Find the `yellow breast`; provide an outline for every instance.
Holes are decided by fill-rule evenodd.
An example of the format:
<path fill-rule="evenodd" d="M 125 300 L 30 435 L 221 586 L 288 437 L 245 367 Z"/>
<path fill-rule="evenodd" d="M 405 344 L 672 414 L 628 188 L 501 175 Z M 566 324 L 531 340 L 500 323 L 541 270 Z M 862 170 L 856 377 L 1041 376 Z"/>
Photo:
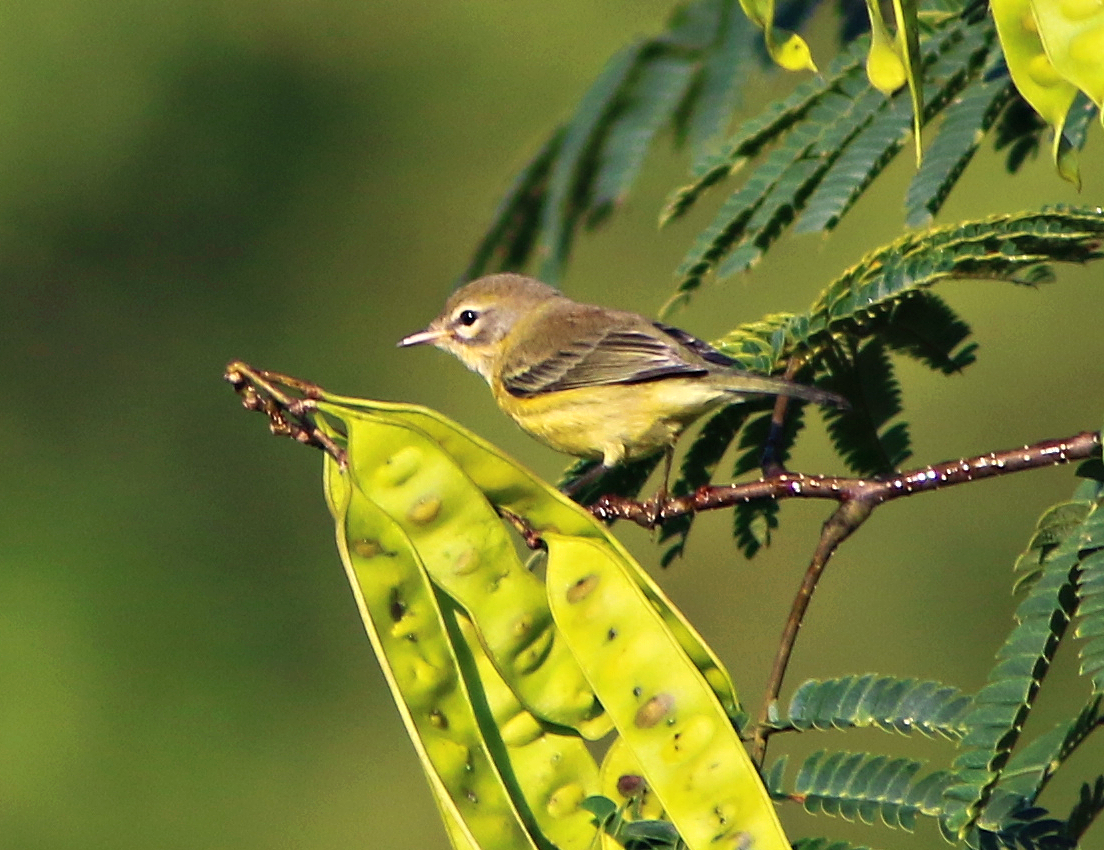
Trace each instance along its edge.
<path fill-rule="evenodd" d="M 492 387 L 498 405 L 527 432 L 553 449 L 579 457 L 600 459 L 609 467 L 622 460 L 642 457 L 659 452 L 673 443 L 687 425 L 726 396 L 725 390 L 693 378 L 677 378 L 633 384 L 602 385 L 558 391 L 527 397 L 510 396 L 497 381 Z"/>

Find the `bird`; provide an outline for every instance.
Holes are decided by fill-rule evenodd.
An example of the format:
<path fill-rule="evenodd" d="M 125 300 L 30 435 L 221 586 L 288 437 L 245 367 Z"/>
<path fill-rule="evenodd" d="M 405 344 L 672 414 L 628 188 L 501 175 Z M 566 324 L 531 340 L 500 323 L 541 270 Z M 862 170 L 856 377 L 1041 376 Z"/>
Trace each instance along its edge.
<path fill-rule="evenodd" d="M 738 370 L 733 359 L 685 331 L 631 312 L 573 301 L 553 287 L 521 274 L 503 273 L 481 277 L 457 289 L 427 327 L 398 341 L 399 348 L 430 344 L 453 355 L 486 380 L 499 407 L 525 431 L 552 449 L 580 458 L 600 460 L 599 473 L 625 462 L 665 452 L 667 465 L 661 492 L 665 493 L 674 445 L 684 429 L 709 410 L 754 395 L 782 395 L 837 408 L 849 407 L 847 400 L 833 393 L 780 378 Z"/>

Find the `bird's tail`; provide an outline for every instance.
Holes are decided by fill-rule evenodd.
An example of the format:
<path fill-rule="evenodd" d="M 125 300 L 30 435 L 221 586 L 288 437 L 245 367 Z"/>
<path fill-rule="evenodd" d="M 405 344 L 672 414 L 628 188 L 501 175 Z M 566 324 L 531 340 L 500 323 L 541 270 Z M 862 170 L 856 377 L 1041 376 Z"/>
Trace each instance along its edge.
<path fill-rule="evenodd" d="M 731 391 L 736 393 L 780 395 L 812 402 L 822 406 L 840 409 L 850 409 L 851 405 L 846 399 L 839 395 L 819 388 L 790 381 L 784 378 L 765 376 L 732 369 L 732 386 Z"/>

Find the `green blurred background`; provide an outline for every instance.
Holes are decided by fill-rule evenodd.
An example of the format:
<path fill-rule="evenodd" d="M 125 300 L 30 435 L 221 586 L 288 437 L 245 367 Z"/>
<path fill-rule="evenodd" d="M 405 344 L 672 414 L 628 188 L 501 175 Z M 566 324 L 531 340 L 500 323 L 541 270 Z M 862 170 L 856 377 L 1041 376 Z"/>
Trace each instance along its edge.
<path fill-rule="evenodd" d="M 262 418 L 242 412 L 220 373 L 231 358 L 313 379 L 339 392 L 434 405 L 551 477 L 563 461 L 522 435 L 495 410 L 480 380 L 438 351 L 397 351 L 393 343 L 434 316 L 513 175 L 623 42 L 659 29 L 672 4 L 641 0 L 447 3 L 9 0 L 0 14 L 0 351 L 6 398 L 0 412 L 0 847 L 10 850 L 81 848 L 431 848 L 445 843 L 418 765 L 377 670 L 336 556 L 314 453 L 268 436 Z M 802 634 L 791 680 L 873 670 L 979 687 L 1010 622 L 1009 567 L 1040 511 L 1073 490 L 1068 467 L 909 500 L 886 508 L 837 556 Z M 1038 290 L 962 281 L 942 291 L 975 327 L 982 359 L 964 375 L 943 380 L 906 364 L 901 370 L 919 464 L 1099 427 L 1104 367 L 1098 268 L 1062 270 L 1058 284 Z M 728 518 L 703 518 L 684 559 L 660 578 L 730 664 L 752 704 L 826 507 L 789 503 L 774 547 L 749 565 L 727 547 Z M 832 239 L 790 238 L 751 274 L 706 290 L 675 321 L 708 338 L 771 310 L 802 309 L 832 276 L 902 228 L 901 197 L 912 167 L 904 156 Z M 679 155 L 653 158 L 640 190 L 605 229 L 582 240 L 564 287 L 572 295 L 651 313 L 667 298 L 678 257 L 714 205 L 656 236 L 654 221 L 663 196 L 686 172 Z M 942 220 L 1061 201 L 1101 201 L 1100 128 L 1084 156 L 1085 188 L 1079 197 L 1040 159 L 1009 180 L 992 154 L 979 158 Z M 839 472 L 814 415 L 795 467 Z M 751 88 L 746 109 L 793 86 L 796 77 L 768 76 Z M 1081 699 L 1072 653 L 1062 653 L 1055 688 Z M 835 823 L 786 813 L 795 834 L 837 832 Z M 646 533 L 617 529 L 649 567 L 658 555 Z M 928 830 L 917 844 L 888 833 L 861 837 L 881 846 L 931 846 Z M 854 736 L 851 749 L 904 746 L 884 736 Z M 828 56 L 830 19 L 815 21 L 814 47 Z M 1100 749 L 1078 756 L 1081 774 L 1100 761 Z M 938 742 L 926 751 L 938 760 L 950 752 Z"/>

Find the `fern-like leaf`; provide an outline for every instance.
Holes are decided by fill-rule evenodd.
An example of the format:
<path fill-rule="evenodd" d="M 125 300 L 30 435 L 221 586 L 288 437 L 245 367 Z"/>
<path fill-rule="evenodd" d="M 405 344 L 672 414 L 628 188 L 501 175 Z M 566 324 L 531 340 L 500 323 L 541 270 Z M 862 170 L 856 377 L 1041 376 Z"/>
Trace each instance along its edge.
<path fill-rule="evenodd" d="M 839 454 L 843 457 L 849 468 L 862 475 L 885 473 L 897 469 L 911 454 L 906 422 L 888 425 L 901 411 L 900 390 L 884 343 L 876 338 L 865 341 L 852 356 L 847 368 L 840 366 L 833 369 L 831 387 L 852 402 L 851 410 L 826 412 L 828 431 Z"/>
<path fill-rule="evenodd" d="M 1104 256 L 1104 217 L 1098 209 L 1054 207 L 1036 211 L 1000 216 L 910 234 L 871 253 L 829 285 L 809 314 L 800 318 L 806 337 L 825 331 L 837 320 L 864 322 L 909 291 L 922 289 L 949 278 L 997 279 L 1017 283 L 1037 283 L 1048 262 L 1084 262 Z"/>
<path fill-rule="evenodd" d="M 542 258 L 540 276 L 549 283 L 558 281 L 569 250 L 574 227 L 584 210 L 586 185 L 591 173 L 596 141 L 602 134 L 627 82 L 644 54 L 644 43 L 637 43 L 621 51 L 613 57 L 582 99 L 575 115 L 564 131 L 561 147 L 549 174 L 546 198 L 542 206 L 537 249 Z"/>
<path fill-rule="evenodd" d="M 692 182 L 676 190 L 668 200 L 660 216 L 661 225 L 666 224 L 685 213 L 702 195 L 706 190 L 736 171 L 750 158 L 756 155 L 794 125 L 803 120 L 808 111 L 843 80 L 853 78 L 861 68 L 868 46 L 868 38 L 859 38 L 837 56 L 823 74 L 799 85 L 789 97 L 773 102 L 759 115 L 742 123 L 739 129 L 721 151 L 696 162 L 691 172 Z"/>
<path fill-rule="evenodd" d="M 906 223 L 913 228 L 924 225 L 937 213 L 989 130 L 1012 98 L 1015 90 L 1006 72 L 993 78 L 983 75 L 983 79 L 968 88 L 946 108 L 938 134 L 926 152 L 923 163 L 911 181 L 906 197 Z"/>
<path fill-rule="evenodd" d="M 709 13 L 716 16 L 715 39 L 702 65 L 689 99 L 680 116 L 679 129 L 689 142 L 692 163 L 698 163 L 719 150 L 740 98 L 741 88 L 748 72 L 750 45 L 758 41 L 758 31 L 738 7 L 737 3 L 723 0 L 702 5 Z"/>
<path fill-rule="evenodd" d="M 936 771 L 915 782 L 923 763 L 907 758 L 896 758 L 859 752 L 836 751 L 831 753 L 821 750 L 812 754 L 801 765 L 790 792 L 784 790 L 783 769 L 772 768 L 768 775 L 768 785 L 773 795 L 800 801 L 808 813 L 828 815 L 870 824 L 880 820 L 889 827 L 913 831 L 918 815 L 939 816 L 943 789 L 953 780 L 947 771 Z"/>
<path fill-rule="evenodd" d="M 696 69 L 694 63 L 683 57 L 664 55 L 643 63 L 633 84 L 632 91 L 618 107 L 600 151 L 589 204 L 588 224 L 594 224 L 611 211 L 613 207 L 622 201 L 637 177 L 654 138 L 662 126 L 669 122 L 689 89 Z"/>
<path fill-rule="evenodd" d="M 1078 624 L 1075 634 L 1084 641 L 1080 648 L 1081 674 L 1090 677 L 1095 695 L 1104 694 L 1104 511 L 1100 506 L 1099 494 L 1104 486 L 1102 482 L 1090 480 L 1082 484 L 1084 494 L 1097 494 L 1097 500 L 1080 525 L 1078 543 L 1081 565 L 1078 588 Z"/>
<path fill-rule="evenodd" d="M 549 174 L 562 146 L 564 132 L 560 130 L 553 134 L 540 151 L 517 177 L 494 213 L 492 225 L 482 239 L 468 266 L 461 275 L 462 283 L 492 271 L 514 271 L 522 268 L 537 240 Z"/>
<path fill-rule="evenodd" d="M 955 688 L 933 681 L 905 680 L 868 674 L 820 681 L 810 680 L 803 683 L 792 697 L 787 716 L 771 725 L 778 729 L 817 730 L 874 727 L 903 734 L 917 732 L 930 737 L 939 736 L 953 740 L 961 738 L 966 731 L 961 718 L 970 705 L 970 699 Z"/>
<path fill-rule="evenodd" d="M 1065 823 L 1065 833 L 1072 841 L 1077 842 L 1100 814 L 1104 811 L 1104 775 L 1099 775 L 1092 784 L 1083 783 L 1081 787 L 1078 800 L 1073 807 Z"/>
<path fill-rule="evenodd" d="M 1098 481 L 1083 482 L 1073 501 L 1091 501 L 1094 507 L 1080 527 L 1070 531 L 1044 561 L 1039 575 L 1017 608 L 1015 627 L 997 654 L 997 663 L 990 674 L 988 683 L 975 697 L 973 706 L 964 721 L 969 730 L 962 742 L 962 751 L 954 762 L 956 783 L 946 790 L 947 812 L 943 820 L 949 831 L 963 836 L 981 817 L 999 781 L 1041 684 L 1077 605 L 1077 585 L 1080 572 L 1081 532 L 1100 502 L 1102 488 Z"/>
<path fill-rule="evenodd" d="M 1093 502 L 1088 499 L 1081 499 L 1055 505 L 1046 511 L 1037 522 L 1036 529 L 1029 541 L 1026 549 L 1018 557 L 1014 565 L 1014 569 L 1018 576 L 1013 590 L 1017 592 L 1030 587 L 1042 573 L 1045 564 L 1054 551 L 1073 533 L 1079 530 L 1082 523 L 1093 509 Z"/>
<path fill-rule="evenodd" d="M 733 522 L 734 538 L 737 548 L 750 559 L 762 548 L 769 546 L 771 533 L 778 525 L 779 503 L 774 500 L 759 500 L 755 502 L 737 505 L 734 511 Z M 763 457 L 763 450 L 772 431 L 771 412 L 767 411 L 749 420 L 741 435 L 739 446 L 743 451 L 734 464 L 733 477 L 737 478 L 760 467 Z M 787 415 L 782 432 L 777 438 L 775 459 L 783 465 L 788 457 L 797 435 L 804 426 L 803 408 L 795 408 Z"/>
<path fill-rule="evenodd" d="M 1101 710 L 1101 696 L 1090 699 L 1075 718 L 1059 723 L 1016 751 L 1012 756 L 991 796 L 990 801 L 978 822 L 980 828 L 997 831 L 1007 822 L 1015 811 L 1034 806 L 1039 795 L 1059 768 L 1104 721 Z"/>
<path fill-rule="evenodd" d="M 1091 678 L 1094 694 L 1104 694 L 1104 551 L 1096 551 L 1083 560 L 1078 592 L 1080 599 L 1078 611 L 1079 623 L 1075 634 L 1086 642 L 1080 648 L 1081 673 Z"/>

